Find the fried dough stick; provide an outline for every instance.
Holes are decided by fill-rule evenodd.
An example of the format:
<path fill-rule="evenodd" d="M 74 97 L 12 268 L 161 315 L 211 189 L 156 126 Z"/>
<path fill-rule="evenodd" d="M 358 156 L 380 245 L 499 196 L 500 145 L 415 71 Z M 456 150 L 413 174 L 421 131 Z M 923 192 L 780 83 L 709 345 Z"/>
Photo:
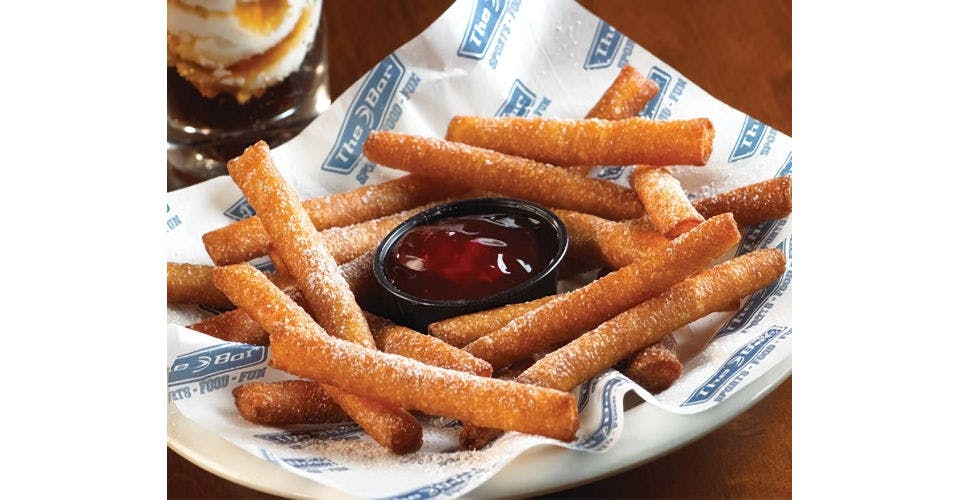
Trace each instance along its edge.
<path fill-rule="evenodd" d="M 450 345 L 460 348 L 481 337 L 505 325 L 514 319 L 554 299 L 556 295 L 552 295 L 523 303 L 511 304 L 496 308 L 458 316 L 435 322 L 428 326 L 428 333 Z"/>
<path fill-rule="evenodd" d="M 666 335 L 660 342 L 643 348 L 629 359 L 627 367 L 621 370 L 623 374 L 653 394 L 657 394 L 670 387 L 680 376 L 682 372 L 682 365 L 677 357 L 676 342 L 672 335 Z M 480 449 L 501 435 L 503 431 L 466 424 L 461 429 L 459 436 L 460 445 L 464 449 Z M 517 373 L 511 378 L 515 379 L 521 373 Z"/>
<path fill-rule="evenodd" d="M 606 265 L 614 269 L 622 268 L 637 260 L 645 260 L 658 255 L 669 245 L 669 240 L 657 232 L 644 229 L 637 225 L 612 221 L 588 214 L 567 210 L 555 209 L 554 211 L 566 225 L 570 239 L 569 254 L 571 258 L 597 265 Z"/>
<path fill-rule="evenodd" d="M 673 177 L 668 170 L 662 168 L 650 169 L 637 168 L 630 177 L 630 182 L 640 198 L 646 210 L 647 215 L 659 232 L 669 239 L 673 239 L 703 222 L 705 218 L 694 207 L 687 197 L 678 180 Z"/>
<path fill-rule="evenodd" d="M 661 292 L 681 280 L 707 267 L 736 245 L 740 236 L 732 215 L 724 214 L 713 218 L 671 243 L 659 257 L 639 261 L 605 276 L 583 287 L 563 295 L 512 321 L 503 327 L 465 346 L 464 350 L 491 363 L 496 370 L 512 362 L 545 350 L 552 345 L 565 342 Z"/>
<path fill-rule="evenodd" d="M 617 120 L 637 116 L 651 99 L 656 96 L 659 88 L 655 82 L 646 78 L 630 65 L 625 65 L 617 77 L 586 116 L 587 119 L 596 118 L 610 120 Z M 571 166 L 570 170 L 582 176 L 587 176 L 594 166 L 589 165 Z"/>
<path fill-rule="evenodd" d="M 652 394 L 657 394 L 667 389 L 681 376 L 683 367 L 678 357 L 676 340 L 672 334 L 667 334 L 659 342 L 645 347 L 638 352 L 629 357 L 625 365 L 620 371 L 626 376 L 648 391 Z"/>
<path fill-rule="evenodd" d="M 782 176 L 741 187 L 709 197 L 694 200 L 692 204 L 698 213 L 707 218 L 714 216 L 720 213 L 731 212 L 738 223 L 743 226 L 751 225 L 788 216 L 792 210 L 792 176 Z M 645 216 L 636 221 L 631 221 L 640 228 L 648 230 L 656 230 L 650 218 Z"/>
<path fill-rule="evenodd" d="M 366 321 L 335 261 L 323 244 L 316 229 L 300 204 L 296 194 L 274 166 L 266 142 L 260 141 L 245 150 L 242 155 L 228 162 L 227 170 L 257 212 L 274 248 L 299 286 L 300 291 L 317 321 L 334 336 L 375 350 L 375 344 Z M 422 443 L 422 428 L 415 418 L 402 408 L 388 406 L 382 402 L 351 394 L 328 385 L 325 390 L 343 410 L 377 442 L 397 453 L 406 453 L 418 450 Z M 215 285 L 224 292 L 218 268 L 213 274 Z"/>
<path fill-rule="evenodd" d="M 335 260 L 299 202 L 297 195 L 274 166 L 266 143 L 261 141 L 246 149 L 242 155 L 228 162 L 228 171 L 257 213 L 270 239 L 272 246 L 282 260 L 297 283 L 313 315 L 331 335 L 371 348 L 375 347 L 368 325 L 346 281 L 338 270 Z"/>
<path fill-rule="evenodd" d="M 492 376 L 493 368 L 489 363 L 438 339 L 399 325 L 389 325 L 374 333 L 378 345 L 383 352 L 399 355 L 420 361 L 430 365 L 473 374 L 482 377 L 488 377 Z"/>
<path fill-rule="evenodd" d="M 205 319 L 187 327 L 196 331 L 227 341 L 259 345 L 269 345 L 269 334 L 245 312 L 240 309 L 234 309 Z M 360 257 L 338 267 L 361 308 L 375 305 L 378 287 L 373 271 L 374 252 L 371 250 Z M 270 279 L 299 304 L 304 302 L 296 284 L 290 278 L 279 279 L 275 276 Z M 209 286 L 219 293 L 211 279 Z M 213 266 L 207 266 L 211 277 Z"/>
<path fill-rule="evenodd" d="M 349 226 L 329 228 L 318 233 L 320 241 L 329 252 L 336 263 L 343 263 L 354 259 L 372 249 L 393 229 L 404 221 L 422 211 L 450 200 L 446 199 L 440 202 L 431 202 L 416 208 Z"/>
<path fill-rule="evenodd" d="M 595 376 L 629 354 L 654 343 L 677 329 L 710 313 L 722 309 L 727 304 L 767 286 L 778 278 L 785 270 L 785 258 L 779 250 L 763 249 L 732 259 L 674 285 L 662 294 L 616 316 L 541 359 L 517 377 L 516 381 L 561 390 L 568 390 Z M 479 449 L 500 435 L 500 431 L 465 425 L 460 436 L 460 443 L 464 448 Z"/>
<path fill-rule="evenodd" d="M 645 77 L 631 65 L 625 65 L 616 78 L 586 116 L 586 118 L 597 118 L 609 120 L 618 120 L 637 116 L 644 108 L 649 101 L 656 96 L 660 89 L 655 82 Z"/>
<path fill-rule="evenodd" d="M 212 279 L 212 271 L 214 267 L 209 265 L 177 263 L 167 262 L 167 293 L 168 303 L 179 304 L 206 305 L 223 309 L 231 309 L 235 306 L 214 286 Z M 289 278 L 273 273 L 267 273 L 268 278 L 285 291 L 295 286 L 295 282 Z"/>
<path fill-rule="evenodd" d="M 364 153 L 368 159 L 380 164 L 425 176 L 460 183 L 479 189 L 493 191 L 502 195 L 519 197 L 549 206 L 586 212 L 613 219 L 622 219 L 642 216 L 643 208 L 636 194 L 631 190 L 609 182 L 583 178 L 565 169 L 458 143 L 443 140 L 384 131 L 373 131 L 364 145 Z"/>
<path fill-rule="evenodd" d="M 512 320 L 533 310 L 556 297 L 552 295 L 529 302 L 509 305 L 498 308 L 446 319 L 429 325 L 428 332 L 432 335 L 455 347 L 462 347 L 504 326 Z M 658 343 L 644 348 L 627 359 L 621 371 L 629 378 L 654 394 L 661 392 L 674 383 L 682 373 L 682 366 L 677 355 L 676 342 L 671 334 Z"/>
<path fill-rule="evenodd" d="M 235 406 L 242 417 L 252 423 L 270 426 L 278 426 L 300 424 L 319 424 L 343 422 L 350 419 L 318 383 L 304 380 L 288 380 L 277 382 L 253 382 L 236 387 L 233 391 Z"/>
<path fill-rule="evenodd" d="M 576 120 L 536 117 L 498 117 L 454 116 L 448 126 L 445 139 L 559 166 L 588 165 L 633 165 L 637 164 L 657 166 L 680 165 L 705 165 L 711 153 L 715 132 L 709 119 L 701 118 L 687 120 L 657 121 L 636 117 L 613 120 L 590 119 Z"/>
<path fill-rule="evenodd" d="M 671 241 L 657 233 L 641 229 L 635 225 L 611 221 L 587 214 L 566 210 L 553 210 L 565 224 L 570 238 L 568 257 L 597 266 L 605 265 L 614 269 L 623 268 L 638 260 L 660 259 Z M 508 323 L 554 299 L 556 294 L 525 303 L 513 304 L 438 321 L 428 326 L 429 333 L 456 347 L 462 347 L 504 326 Z"/>
<path fill-rule="evenodd" d="M 349 191 L 303 201 L 302 206 L 307 212 L 314 226 L 319 230 L 355 224 L 389 215 L 453 195 L 457 191 L 434 181 L 414 176 L 406 176 L 379 184 L 362 187 Z M 244 262 L 266 254 L 269 248 L 270 239 L 257 215 L 204 234 L 202 238 L 207 251 L 214 263 L 221 265 Z"/>
<path fill-rule="evenodd" d="M 784 273 L 786 261 L 784 255 L 778 249 L 762 249 L 732 259 L 678 283 L 662 294 L 628 310 L 544 357 L 518 377 L 518 381 L 563 390 L 569 390 L 599 373 L 633 352 L 658 341 L 666 335 L 685 325 L 710 313 L 720 310 L 726 305 L 769 285 Z"/>
<path fill-rule="evenodd" d="M 167 302 L 173 304 L 187 304 L 206 305 L 226 309 L 234 307 L 224 295 L 212 285 L 212 272 L 213 266 L 167 262 Z"/>
<path fill-rule="evenodd" d="M 578 421 L 575 398 L 570 394 L 543 388 L 477 376 L 430 366 L 407 358 L 360 347 L 330 336 L 299 307 L 252 266 L 242 264 L 219 268 L 215 272 L 218 286 L 232 301 L 245 310 L 270 332 L 274 366 L 295 375 L 336 385 L 344 390 L 363 395 L 400 407 L 418 410 L 428 414 L 454 418 L 484 426 L 533 434 L 569 441 L 575 437 Z"/>
<path fill-rule="evenodd" d="M 242 417 L 251 422 L 264 425 L 280 425 L 339 422 L 348 418 L 318 382 L 299 380 L 270 383 L 250 383 L 234 389 L 235 404 Z M 492 373 L 492 367 L 487 363 L 474 357 L 439 340 L 409 329 L 395 325 L 390 320 L 367 313 L 367 319 L 379 348 L 384 352 L 401 355 L 432 365 L 487 377 Z"/>

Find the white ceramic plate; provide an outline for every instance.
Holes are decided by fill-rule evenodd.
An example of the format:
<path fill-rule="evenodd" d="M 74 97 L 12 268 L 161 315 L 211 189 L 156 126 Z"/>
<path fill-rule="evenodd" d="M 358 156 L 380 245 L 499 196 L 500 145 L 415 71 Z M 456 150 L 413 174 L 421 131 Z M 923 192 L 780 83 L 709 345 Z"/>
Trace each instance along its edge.
<path fill-rule="evenodd" d="M 608 477 L 645 463 L 679 448 L 723 425 L 751 407 L 783 382 L 792 372 L 792 355 L 716 407 L 695 415 L 677 415 L 651 405 L 642 404 L 625 412 L 624 432 L 615 444 L 603 453 L 580 452 L 552 446 L 535 447 L 522 454 L 480 487 L 468 493 L 468 497 L 507 497 L 526 496 L 564 489 Z M 236 446 L 181 415 L 174 405 L 168 405 L 168 446 L 194 464 L 218 476 L 253 489 L 280 496 L 303 498 L 352 498 L 339 491 L 329 488 L 287 471 Z"/>

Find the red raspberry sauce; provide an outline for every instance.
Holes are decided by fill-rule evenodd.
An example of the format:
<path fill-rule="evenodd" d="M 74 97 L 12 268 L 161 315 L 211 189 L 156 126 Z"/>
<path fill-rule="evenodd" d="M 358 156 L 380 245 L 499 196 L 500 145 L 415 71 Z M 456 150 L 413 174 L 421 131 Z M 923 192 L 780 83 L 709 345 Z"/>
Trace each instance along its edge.
<path fill-rule="evenodd" d="M 520 213 L 507 213 L 462 216 L 446 219 L 427 225 L 418 226 L 407 233 L 394 245 L 386 261 L 385 270 L 387 279 L 401 290 L 420 298 L 438 300 L 479 299 L 507 290 L 535 276 L 545 269 L 553 256 L 551 240 L 555 238 L 547 224 Z"/>

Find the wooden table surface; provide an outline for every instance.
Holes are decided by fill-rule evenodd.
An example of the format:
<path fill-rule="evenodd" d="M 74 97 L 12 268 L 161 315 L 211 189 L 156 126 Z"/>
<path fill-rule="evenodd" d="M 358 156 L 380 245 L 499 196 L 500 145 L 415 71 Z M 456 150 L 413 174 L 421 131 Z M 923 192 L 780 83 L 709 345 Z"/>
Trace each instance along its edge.
<path fill-rule="evenodd" d="M 580 0 L 582 5 L 670 65 L 717 98 L 789 135 L 792 131 L 791 1 L 727 0 L 696 1 L 660 0 Z M 749 410 L 712 433 L 663 458 L 612 477 L 543 498 L 636 498 L 640 497 L 751 498 L 780 498 L 792 495 L 792 386 L 789 377 L 786 382 Z M 451 0 L 422 0 L 397 2 L 384 0 L 324 0 L 328 31 L 331 96 L 335 98 L 381 59 L 424 29 L 449 7 Z M 275 498 L 221 479 L 197 467 L 168 449 L 168 498 Z M 168 170 L 168 191 L 196 182 Z"/>

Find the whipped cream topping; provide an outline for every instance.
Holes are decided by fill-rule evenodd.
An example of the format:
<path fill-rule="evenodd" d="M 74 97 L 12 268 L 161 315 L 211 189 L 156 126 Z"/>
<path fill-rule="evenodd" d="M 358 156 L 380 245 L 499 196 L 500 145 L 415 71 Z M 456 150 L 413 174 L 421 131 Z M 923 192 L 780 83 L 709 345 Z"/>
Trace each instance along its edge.
<path fill-rule="evenodd" d="M 269 0 L 249 1 L 227 0 L 168 0 L 167 38 L 168 42 L 168 65 L 176 66 L 179 74 L 188 80 L 206 97 L 213 97 L 222 92 L 233 94 L 242 103 L 284 79 L 299 67 L 313 42 L 320 16 L 320 6 L 318 0 Z"/>

